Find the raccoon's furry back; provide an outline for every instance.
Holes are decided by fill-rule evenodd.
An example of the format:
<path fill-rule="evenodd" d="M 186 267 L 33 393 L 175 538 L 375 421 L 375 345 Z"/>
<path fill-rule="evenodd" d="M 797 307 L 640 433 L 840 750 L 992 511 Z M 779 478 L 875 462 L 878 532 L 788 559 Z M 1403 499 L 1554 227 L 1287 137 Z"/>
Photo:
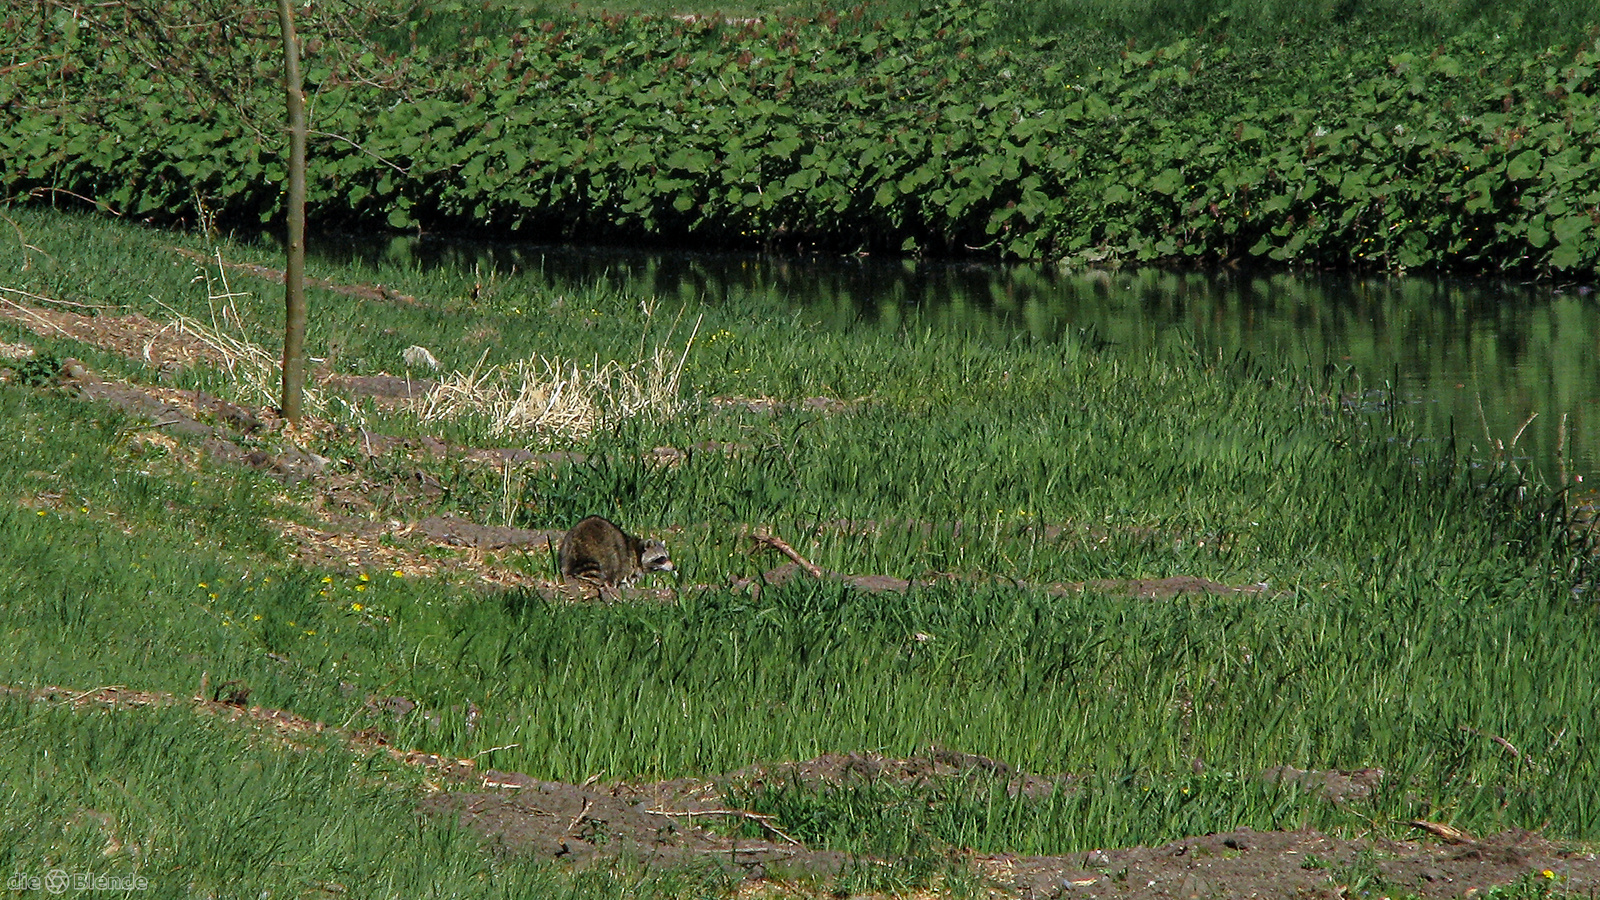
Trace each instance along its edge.
<path fill-rule="evenodd" d="M 564 578 L 576 578 L 607 586 L 625 583 L 634 575 L 638 557 L 637 539 L 632 539 L 615 524 L 600 516 L 589 516 L 577 523 L 563 536 L 559 549 L 560 572 Z"/>
<path fill-rule="evenodd" d="M 564 535 L 559 548 L 560 571 L 564 579 L 578 579 L 596 584 L 603 589 L 630 584 L 642 574 L 659 571 L 674 572 L 674 566 L 664 545 L 657 540 L 643 540 L 627 533 L 614 523 L 600 516 L 589 516 L 577 523 Z"/>

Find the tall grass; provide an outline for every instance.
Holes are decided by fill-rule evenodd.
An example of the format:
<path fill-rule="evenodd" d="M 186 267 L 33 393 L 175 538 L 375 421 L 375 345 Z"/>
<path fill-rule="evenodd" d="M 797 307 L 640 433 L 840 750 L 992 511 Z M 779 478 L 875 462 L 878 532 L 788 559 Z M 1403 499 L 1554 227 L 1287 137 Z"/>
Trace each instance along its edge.
<path fill-rule="evenodd" d="M 38 879 L 51 873 L 122 879 L 132 895 L 235 897 L 334 895 L 345 897 L 570 897 L 681 896 L 718 889 L 710 882 L 676 873 L 632 878 L 598 871 L 576 880 L 532 860 L 487 855 L 478 838 L 447 823 L 420 820 L 414 807 L 421 777 L 382 756 L 359 757 L 322 739 L 301 737 L 295 747 L 178 709 L 85 712 L 0 699 L 0 773 L 9 794 L 0 814 L 0 870 Z"/>
<path fill-rule="evenodd" d="M 1408 817 L 1445 818 L 1469 830 L 1535 826 L 1571 840 L 1600 836 L 1594 749 L 1597 633 L 1584 538 L 1564 521 L 1560 502 L 1497 471 L 1471 471 L 1447 444 L 1411 442 L 1405 422 L 1355 417 L 1321 376 L 1266 361 L 1204 359 L 1179 347 L 1137 355 L 1071 337 L 1053 343 L 939 330 L 913 316 L 833 327 L 796 314 L 785 301 L 745 296 L 675 308 L 611 287 L 564 294 L 530 279 L 475 298 L 443 274 L 415 271 L 395 283 L 423 304 L 328 297 L 322 335 L 361 354 L 338 365 L 371 374 L 414 343 L 473 358 L 496 342 L 569 358 L 636 359 L 692 314 L 705 320 L 682 374 L 688 413 L 666 421 L 630 420 L 560 444 L 585 459 L 538 471 L 517 506 L 520 525 L 558 528 L 595 511 L 667 540 L 683 570 L 671 602 L 579 605 L 384 572 L 317 572 L 290 562 L 271 522 L 308 516 L 300 489 L 205 460 L 192 442 L 148 440 L 150 426 L 45 387 L 0 385 L 0 494 L 0 668 L 0 682 L 193 692 L 202 679 L 247 681 L 257 701 L 325 721 L 387 728 L 399 744 L 568 781 L 709 775 L 836 750 L 909 755 L 936 746 L 993 757 L 1034 773 L 1074 775 L 1073 790 L 1033 801 L 957 784 L 932 797 L 794 791 L 747 797 L 814 841 L 870 854 L 949 845 L 1055 853 L 1237 826 L 1397 829 Z M 399 825 L 403 802 L 367 788 L 381 776 L 333 749 L 296 757 L 161 713 L 135 718 L 33 710 L 0 704 L 2 755 L 30 787 L 6 813 L 10 860 L 24 870 L 43 857 L 90 863 L 107 838 L 72 824 L 76 809 L 103 811 L 199 890 L 235 868 L 250 879 L 280 863 L 297 879 L 409 884 L 433 866 L 464 894 L 489 864 L 448 833 Z M 203 310 L 204 287 L 165 272 L 148 233 L 32 214 L 25 231 L 49 256 L 6 276 L 67 301 L 108 302 L 115 293 L 95 271 L 149 272 L 161 302 Z M 776 563 L 751 554 L 747 529 L 765 524 L 829 570 L 932 579 L 899 593 L 803 579 L 754 593 L 733 584 Z M 1383 788 L 1343 808 L 1259 777 L 1283 764 L 1305 769 L 1382 767 Z M 1258 594 L 1141 599 L 1116 590 L 1050 591 L 1049 584 L 1186 574 L 1268 589 Z M 456 494 L 446 502 L 486 520 L 492 499 L 467 465 L 398 459 L 352 465 L 426 467 Z M 753 411 L 709 402 L 720 395 L 841 401 L 836 411 Z M 418 846 L 419 859 L 379 867 L 361 822 Z M 245 830 L 221 863 L 184 855 L 230 828 Z M 423 709 L 400 719 L 365 710 L 369 696 L 407 696 Z M 202 792 L 191 810 L 150 773 L 164 768 Z M 329 432 L 323 451 L 358 460 L 355 438 Z M 247 324 L 271 317 L 267 299 L 240 298 Z M 80 227 L 97 255 L 89 266 L 66 248 Z M 178 381 L 227 391 L 220 374 L 198 369 Z M 416 422 L 372 412 L 375 429 L 400 431 Z M 324 847 L 355 874 L 315 860 L 301 846 Z M 329 268 L 333 281 L 361 281 L 362 270 Z M 649 452 L 666 444 L 686 451 L 672 462 Z M 218 757 L 247 763 L 207 774 Z M 73 763 L 43 767 L 45 750 Z"/>
<path fill-rule="evenodd" d="M 427 684 L 436 690 L 451 671 L 518 713 L 471 740 L 521 746 L 495 755 L 497 765 L 535 768 L 561 776 L 727 772 L 749 761 L 805 758 L 824 752 L 871 749 L 902 756 L 934 745 L 1001 758 L 1030 771 L 1133 776 L 1168 783 L 1197 759 L 1241 782 L 1282 761 L 1309 768 L 1379 766 L 1414 790 L 1384 798 L 1381 814 L 1391 819 L 1462 807 L 1475 828 L 1554 819 L 1562 834 L 1593 835 L 1595 810 L 1533 786 L 1580 783 L 1593 772 L 1592 750 L 1564 738 L 1594 726 L 1585 699 L 1596 687 L 1584 654 L 1595 638 L 1592 616 L 1558 602 L 1529 609 L 1497 591 L 1438 593 L 1436 585 L 1414 582 L 1365 597 L 1306 591 L 1292 597 L 1151 601 L 1112 596 L 1046 598 L 1005 589 L 937 588 L 870 597 L 830 584 L 768 588 L 759 601 L 713 592 L 667 608 L 556 608 L 528 599 L 462 613 Z M 1145 829 L 1139 841 L 1157 840 L 1156 823 L 1129 809 L 1118 828 Z M 1461 726 L 1504 737 L 1528 753 L 1520 760 Z M 1485 790 L 1510 793 L 1507 807 L 1486 802 Z"/>

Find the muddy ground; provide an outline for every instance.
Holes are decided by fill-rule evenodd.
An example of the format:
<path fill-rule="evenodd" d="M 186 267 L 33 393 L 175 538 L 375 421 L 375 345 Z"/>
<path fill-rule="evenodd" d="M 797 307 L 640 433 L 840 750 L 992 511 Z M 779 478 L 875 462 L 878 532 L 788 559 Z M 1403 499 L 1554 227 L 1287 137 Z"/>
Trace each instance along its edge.
<path fill-rule="evenodd" d="M 248 692 L 203 689 L 192 699 L 114 689 L 78 693 L 62 687 L 29 692 L 39 701 L 122 707 L 178 702 L 282 735 L 332 731 L 365 752 L 384 752 L 436 771 L 438 788 L 421 802 L 428 814 L 455 818 L 502 850 L 581 866 L 621 858 L 653 866 L 717 866 L 776 897 L 872 862 L 796 843 L 772 820 L 726 805 L 727 792 L 778 778 L 825 791 L 869 780 L 922 788 L 946 779 L 1000 779 L 1015 793 L 1067 789 L 1061 777 L 1018 772 L 997 760 L 936 751 L 905 760 L 865 753 L 829 755 L 806 761 L 758 766 L 714 778 L 646 784 L 564 784 L 393 747 L 383 727 L 418 710 L 405 698 L 370 698 L 368 727 L 340 732 L 283 711 L 247 706 Z M 571 455 L 451 445 L 426 435 L 345 434 L 334 444 L 358 448 L 346 459 L 329 459 L 307 448 L 330 443 L 311 439 L 336 426 L 314 422 L 288 429 L 271 408 L 251 408 L 191 391 L 106 379 L 71 359 L 42 379 L 26 342 L 0 344 L 0 379 L 58 390 L 120 409 L 150 424 L 137 437 L 185 453 L 250 467 L 310 489 L 301 521 L 278 523 L 292 553 L 307 566 L 336 570 L 375 569 L 471 579 L 569 597 L 562 586 L 506 561 L 513 553 L 546 552 L 561 530 L 512 528 L 427 513 L 444 488 L 430 471 L 447 459 L 492 467 L 560 465 Z M 1584 896 L 1600 895 L 1600 860 L 1587 848 L 1566 847 L 1532 832 L 1474 836 L 1419 822 L 1414 839 L 1396 841 L 1375 835 L 1340 837 L 1306 831 L 1201 834 L 1158 847 L 1103 848 L 1052 858 L 958 852 L 996 892 L 1015 897 L 1256 898 L 1376 897 L 1392 891 L 1432 898 L 1469 897 L 1527 878 Z M 0 296 L 0 315 L 38 333 L 63 336 L 147 363 L 157 372 L 222 361 L 216 348 L 176 327 L 140 316 L 87 311 Z M 1046 584 L 1051 591 L 1114 591 L 1155 598 L 1186 592 L 1261 592 L 1264 585 L 1223 585 L 1197 578 Z M 323 377 L 318 388 L 361 402 L 402 404 L 430 389 L 428 381 L 394 377 Z M 1260 777 L 1293 780 L 1340 804 L 1373 788 L 1382 772 L 1305 772 L 1282 766 Z M 882 575 L 821 572 L 798 557 L 732 586 L 758 591 L 762 583 L 797 577 L 841 578 L 864 590 L 905 590 L 913 582 Z M 717 405 L 761 414 L 778 408 L 765 399 L 719 398 Z M 832 529 L 929 528 L 927 523 L 836 522 Z M 753 530 L 753 550 L 784 556 Z M 633 599 L 670 599 L 666 589 L 633 592 Z M 654 454 L 667 465 L 684 450 L 658 447 Z M 335 286 L 330 288 L 384 297 L 380 288 Z M 21 502 L 46 506 L 56 499 L 42 494 Z M 819 398 L 805 405 L 826 411 L 836 402 Z M 729 838 L 734 830 L 761 833 L 761 838 Z M 370 472 L 378 459 L 386 460 L 381 477 Z"/>

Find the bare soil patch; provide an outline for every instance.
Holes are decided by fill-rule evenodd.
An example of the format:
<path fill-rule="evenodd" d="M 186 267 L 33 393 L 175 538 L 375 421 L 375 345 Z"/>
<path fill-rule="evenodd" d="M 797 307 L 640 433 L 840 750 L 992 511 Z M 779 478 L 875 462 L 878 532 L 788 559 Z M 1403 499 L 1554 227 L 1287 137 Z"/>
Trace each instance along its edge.
<path fill-rule="evenodd" d="M 1531 832 L 1506 832 L 1454 845 L 1411 840 L 1395 841 L 1379 838 L 1345 839 L 1310 830 L 1261 832 L 1246 828 L 1227 833 L 1197 836 L 1159 846 L 1096 850 L 1067 857 L 992 857 L 983 861 L 997 880 L 1011 879 L 1011 885 L 1022 897 L 1208 898 L 1212 897 L 1301 898 L 1339 898 L 1403 893 L 1432 898 L 1469 897 L 1531 875 L 1583 896 L 1600 886 L 1600 864 L 1591 853 L 1569 851 Z"/>

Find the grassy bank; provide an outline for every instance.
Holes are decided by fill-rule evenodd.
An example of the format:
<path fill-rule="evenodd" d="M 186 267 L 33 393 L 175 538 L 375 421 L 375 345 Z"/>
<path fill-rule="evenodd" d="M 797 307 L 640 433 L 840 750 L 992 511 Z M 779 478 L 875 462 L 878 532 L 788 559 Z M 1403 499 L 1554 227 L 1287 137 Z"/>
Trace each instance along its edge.
<path fill-rule="evenodd" d="M 1266 362 L 1200 360 L 1176 350 L 1132 358 L 1070 338 L 1054 343 L 931 332 L 917 324 L 830 326 L 754 297 L 717 303 L 552 289 L 536 272 L 507 276 L 491 296 L 477 279 L 444 272 L 334 268 L 312 272 L 338 286 L 383 283 L 390 293 L 315 292 L 312 352 L 346 375 L 399 370 L 399 349 L 424 343 L 455 369 L 533 356 L 630 364 L 661 348 L 682 365 L 679 391 L 653 411 L 581 432 L 496 433 L 484 416 L 442 421 L 357 403 L 292 439 L 334 463 L 325 476 L 288 480 L 232 463 L 193 438 L 54 388 L 54 360 L 72 354 L 109 375 L 256 403 L 238 374 L 204 362 L 175 369 L 28 328 L 8 314 L 0 338 L 35 348 L 0 388 L 0 438 L 10 450 L 0 509 L 0 683 L 192 693 L 201 682 L 247 684 L 255 702 L 321 721 L 384 728 L 396 745 L 568 782 L 710 776 L 747 766 L 866 749 L 903 757 L 938 746 L 1069 781 L 1038 796 L 984 782 L 832 792 L 781 782 L 729 797 L 813 845 L 910 861 L 896 878 L 927 879 L 948 849 L 1055 854 L 1252 826 L 1398 834 L 1416 817 L 1478 831 L 1527 826 L 1569 840 L 1600 840 L 1600 808 L 1593 804 L 1597 621 L 1587 591 L 1587 546 L 1555 501 L 1379 423 L 1342 412 L 1334 384 Z M 9 807 L 0 866 L 137 870 L 172 895 L 281 874 L 374 897 L 443 882 L 455 893 L 695 894 L 714 882 L 567 876 L 481 851 L 468 835 L 407 813 L 423 789 L 420 773 L 325 742 L 292 751 L 171 710 L 85 713 L 10 700 L 0 710 L 4 756 L 26 788 Z M 446 574 L 468 551 L 386 538 L 411 554 L 403 567 L 297 562 L 291 526 L 326 527 L 337 500 L 318 481 L 344 475 L 394 488 L 340 515 L 414 522 L 447 511 L 479 523 L 558 529 L 593 511 L 666 539 L 682 570 L 668 601 L 576 605 Z M 222 321 L 201 259 L 271 263 L 263 249 L 16 208 L 5 211 L 22 237 L 4 255 L 4 298 L 48 309 Z M 747 532 L 764 525 L 827 570 L 918 580 L 904 593 L 805 578 L 754 593 L 737 582 L 775 564 L 751 553 Z M 377 434 L 439 433 L 474 447 L 519 443 L 583 456 L 507 469 L 397 449 L 369 457 L 356 423 Z M 1311 770 L 1382 768 L 1382 787 L 1344 804 L 1260 774 L 1282 765 Z M 279 288 L 232 268 L 234 330 L 272 345 Z M 1171 575 L 1251 590 L 1151 599 L 1102 582 Z M 534 580 L 551 571 L 546 552 L 529 547 L 496 564 Z M 236 438 L 270 455 L 292 436 L 265 430 Z M 372 709 L 379 697 L 404 697 L 422 709 L 398 719 Z M 193 854 L 226 834 L 241 845 L 215 860 Z M 753 408 L 716 397 L 832 403 Z M 399 486 L 433 479 L 440 491 L 403 496 Z M 685 451 L 664 466 L 655 447 Z"/>
<path fill-rule="evenodd" d="M 309 200 L 313 219 L 326 226 L 456 229 L 556 238 L 1047 259 L 1080 266 L 1129 260 L 1525 273 L 1578 280 L 1595 272 L 1600 173 L 1592 158 L 1596 66 L 1585 17 L 1545 19 L 1532 5 L 1493 13 L 1426 5 L 1389 20 L 1390 6 L 1247 10 L 1213 5 L 1201 26 L 1161 5 L 1044 6 L 1019 16 L 1011 5 L 948 3 L 906 14 L 875 6 L 753 21 L 644 16 L 543 19 L 502 9 L 461 16 L 371 7 L 304 20 L 316 135 Z M 184 49 L 151 40 L 146 20 L 72 16 L 47 4 L 11 14 L 2 53 L 19 62 L 1 97 L 10 130 L 31 136 L 0 149 L 0 183 L 10 195 L 100 208 L 135 217 L 251 226 L 281 217 L 280 92 L 271 66 L 277 26 L 267 16 L 204 30 Z M 171 27 L 211 18 L 177 1 L 151 14 Z"/>

